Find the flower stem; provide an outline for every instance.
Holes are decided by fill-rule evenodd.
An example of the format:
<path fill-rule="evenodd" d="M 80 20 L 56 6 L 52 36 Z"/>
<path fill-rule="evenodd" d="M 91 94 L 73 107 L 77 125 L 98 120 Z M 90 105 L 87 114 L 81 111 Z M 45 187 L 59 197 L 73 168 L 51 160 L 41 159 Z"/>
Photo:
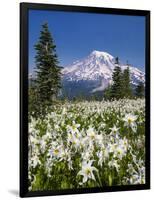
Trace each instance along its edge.
<path fill-rule="evenodd" d="M 99 187 L 103 187 L 102 184 L 98 171 L 97 174 L 99 183 Z"/>

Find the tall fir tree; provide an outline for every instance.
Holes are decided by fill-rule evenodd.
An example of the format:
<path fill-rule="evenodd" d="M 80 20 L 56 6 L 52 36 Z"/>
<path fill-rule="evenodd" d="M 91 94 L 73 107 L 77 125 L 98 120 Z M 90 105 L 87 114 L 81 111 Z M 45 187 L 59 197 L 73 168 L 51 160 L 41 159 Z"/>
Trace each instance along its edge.
<path fill-rule="evenodd" d="M 130 72 L 129 65 L 127 62 L 127 67 L 128 68 L 124 69 L 123 73 L 122 78 L 123 92 L 122 90 L 123 94 L 122 96 L 125 97 L 131 97 L 132 95 L 131 81 L 130 76 Z"/>
<path fill-rule="evenodd" d="M 103 92 L 103 98 L 106 100 L 111 100 L 112 96 L 112 86 L 110 84 Z"/>
<path fill-rule="evenodd" d="M 145 93 L 144 95 L 145 91 L 144 83 L 143 82 L 139 82 L 139 83 L 136 87 L 135 92 L 136 96 L 141 98 L 144 97 Z"/>
<path fill-rule="evenodd" d="M 122 97 L 122 87 L 123 89 L 122 80 L 122 73 L 121 68 L 119 63 L 119 59 L 117 56 L 115 59 L 115 67 L 112 75 L 112 79 L 113 83 L 111 89 L 111 97 L 117 99 L 123 98 Z"/>
<path fill-rule="evenodd" d="M 59 65 L 58 58 L 56 52 L 56 45 L 55 45 L 51 34 L 48 28 L 48 24 L 46 23 L 42 25 L 42 29 L 40 33 L 39 41 L 37 43 L 34 47 L 36 51 L 35 61 L 36 65 L 36 69 L 35 74 L 36 72 L 35 86 L 36 96 L 38 107 L 40 110 L 40 112 L 45 110 L 48 106 L 50 106 L 55 98 L 56 98 L 60 88 L 61 88 L 61 68 Z"/>

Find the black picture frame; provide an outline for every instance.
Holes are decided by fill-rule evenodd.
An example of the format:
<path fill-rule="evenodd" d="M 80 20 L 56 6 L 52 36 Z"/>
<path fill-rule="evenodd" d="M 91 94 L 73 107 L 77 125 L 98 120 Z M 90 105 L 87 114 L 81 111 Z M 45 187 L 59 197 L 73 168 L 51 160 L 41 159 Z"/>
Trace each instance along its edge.
<path fill-rule="evenodd" d="M 48 196 L 51 195 L 76 194 L 86 193 L 107 192 L 122 191 L 137 190 L 150 189 L 150 11 L 144 10 L 123 9 L 92 7 L 60 5 L 45 4 L 29 3 L 20 3 L 20 197 Z M 146 161 L 146 183 L 140 185 L 118 186 L 113 186 L 111 187 L 105 186 L 102 188 L 96 188 L 74 189 L 70 189 L 54 191 L 43 191 L 29 192 L 28 189 L 28 9 L 45 10 L 51 10 L 72 12 L 97 13 L 103 13 L 119 15 L 145 16 L 146 23 L 145 34 L 146 38 L 145 39 L 146 43 L 145 54 L 146 61 L 145 65 L 146 81 L 146 115 Z"/>

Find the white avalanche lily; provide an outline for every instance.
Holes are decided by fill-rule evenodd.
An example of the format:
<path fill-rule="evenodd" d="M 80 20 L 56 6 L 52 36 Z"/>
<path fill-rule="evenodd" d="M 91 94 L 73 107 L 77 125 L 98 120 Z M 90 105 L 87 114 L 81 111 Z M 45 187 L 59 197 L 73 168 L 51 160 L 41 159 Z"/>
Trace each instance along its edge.
<path fill-rule="evenodd" d="M 71 141 L 73 146 L 74 146 L 76 150 L 81 146 L 80 140 L 77 138 L 73 136 Z"/>
<path fill-rule="evenodd" d="M 112 128 L 108 128 L 112 131 L 110 132 L 115 135 L 119 133 L 118 130 L 120 129 L 118 128 L 114 125 Z"/>
<path fill-rule="evenodd" d="M 96 153 L 97 157 L 99 158 L 98 163 L 98 165 L 102 167 L 104 159 L 103 153 L 104 152 L 100 151 Z"/>
<path fill-rule="evenodd" d="M 98 171 L 93 165 L 92 167 L 93 160 L 89 160 L 91 161 L 86 162 L 88 161 L 83 161 L 82 164 L 82 168 L 78 173 L 78 175 L 82 175 L 83 176 L 83 180 L 81 184 L 85 184 L 83 183 L 87 182 L 88 179 L 91 179 L 95 181 L 95 177 L 93 173 L 93 171 L 99 172 Z"/>
<path fill-rule="evenodd" d="M 69 131 L 73 134 L 74 134 L 79 132 L 78 128 L 80 127 L 80 124 L 76 124 L 74 120 L 71 127 L 69 124 L 67 127 L 68 131 Z"/>
<path fill-rule="evenodd" d="M 118 173 L 120 166 L 121 165 L 119 165 L 117 160 L 113 159 L 110 161 L 109 161 L 108 165 L 110 166 L 108 167 L 112 167 L 110 168 L 115 167 Z"/>
<path fill-rule="evenodd" d="M 96 138 L 96 134 L 93 128 L 89 128 L 87 131 L 87 135 L 90 139 L 94 140 Z"/>
<path fill-rule="evenodd" d="M 38 156 L 36 155 L 34 155 L 31 159 L 32 165 L 34 169 L 39 163 L 40 166 L 41 162 L 42 161 L 40 161 Z"/>
<path fill-rule="evenodd" d="M 55 147 L 53 146 L 49 151 L 49 156 L 50 154 L 52 158 L 61 158 L 62 154 L 62 150 L 63 150 L 61 146 L 57 146 Z"/>
<path fill-rule="evenodd" d="M 124 123 L 125 121 L 124 126 L 130 127 L 133 131 L 134 132 L 136 132 L 137 126 L 135 121 L 136 121 L 138 117 L 135 115 L 130 114 L 126 114 L 124 118 L 123 119 Z"/>

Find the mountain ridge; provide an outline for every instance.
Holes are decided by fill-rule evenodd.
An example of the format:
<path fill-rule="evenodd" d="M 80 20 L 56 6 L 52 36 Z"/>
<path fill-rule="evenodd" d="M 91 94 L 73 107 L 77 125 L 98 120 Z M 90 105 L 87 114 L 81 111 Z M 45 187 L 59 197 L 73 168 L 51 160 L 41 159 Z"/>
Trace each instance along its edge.
<path fill-rule="evenodd" d="M 85 84 L 89 82 L 90 82 L 91 85 L 94 85 L 94 87 L 91 87 L 91 93 L 98 91 L 102 91 L 106 88 L 111 84 L 112 84 L 112 75 L 115 65 L 115 59 L 110 53 L 94 50 L 86 57 L 80 60 L 74 62 L 70 65 L 66 67 L 62 70 L 63 82 L 69 82 L 70 84 L 75 82 L 77 86 L 77 82 L 80 82 L 80 87 L 82 82 Z M 145 82 L 145 73 L 140 70 L 136 67 L 129 65 L 130 71 L 131 80 L 131 84 L 136 86 L 139 82 Z M 127 65 L 120 64 L 122 70 L 126 69 Z"/>

